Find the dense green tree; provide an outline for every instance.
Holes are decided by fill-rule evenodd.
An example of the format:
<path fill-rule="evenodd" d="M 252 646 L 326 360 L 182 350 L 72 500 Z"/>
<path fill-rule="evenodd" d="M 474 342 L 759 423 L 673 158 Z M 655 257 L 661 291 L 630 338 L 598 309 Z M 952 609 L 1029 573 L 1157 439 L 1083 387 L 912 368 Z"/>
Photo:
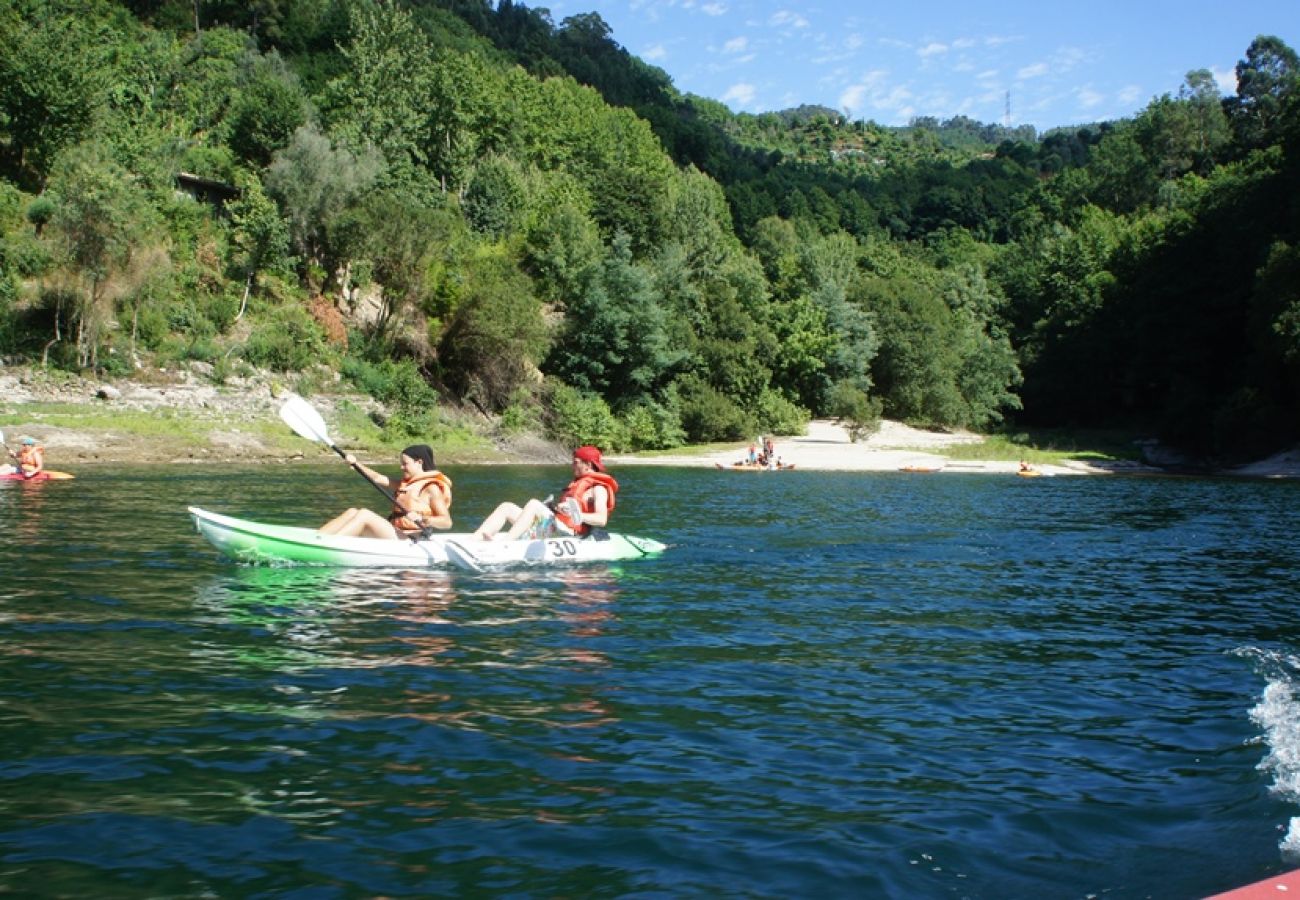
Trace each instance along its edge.
<path fill-rule="evenodd" d="M 268 166 L 274 153 L 286 146 L 296 130 L 309 120 L 309 102 L 303 93 L 295 75 L 288 70 L 278 55 L 273 52 L 265 57 L 256 56 L 251 59 L 247 79 L 232 106 L 230 117 L 230 148 L 244 161 L 258 168 Z"/>
<path fill-rule="evenodd" d="M 685 359 L 682 350 L 672 345 L 667 324 L 667 311 L 660 302 L 651 273 L 633 261 L 628 238 L 619 235 L 599 271 L 583 293 L 569 299 L 563 328 L 544 369 L 582 390 L 602 395 L 614 408 L 659 399 L 673 374 Z"/>
<path fill-rule="evenodd" d="M 292 265 L 289 228 L 275 204 L 266 194 L 259 179 L 246 174 L 239 180 L 240 195 L 228 208 L 231 227 L 230 241 L 233 252 L 232 264 L 244 281 L 243 293 L 236 319 L 242 317 L 257 276 L 265 271 L 287 274 Z"/>
<path fill-rule="evenodd" d="M 296 131 L 288 147 L 277 153 L 265 176 L 266 190 L 278 200 L 289 225 L 295 248 L 302 258 L 327 276 L 339 265 L 345 263 L 344 248 L 331 244 L 331 228 L 339 222 L 342 215 L 372 187 L 382 171 L 382 162 L 376 152 L 355 154 L 344 148 L 335 148 L 329 139 L 310 126 L 304 126 Z"/>
<path fill-rule="evenodd" d="M 80 145 L 62 154 L 51 176 L 50 192 L 55 204 L 50 228 L 74 279 L 80 283 L 70 317 L 78 367 L 98 367 L 101 342 L 113 319 L 113 298 L 110 291 L 110 280 L 123 270 L 149 229 L 150 212 L 148 204 L 131 182 L 130 175 L 92 146 Z"/>
<path fill-rule="evenodd" d="M 1272 138 L 1272 130 L 1288 96 L 1295 91 L 1300 73 L 1300 62 L 1294 50 L 1278 37 L 1260 34 L 1248 47 L 1245 56 L 1236 66 L 1237 94 L 1227 102 L 1227 108 L 1236 137 L 1242 150 L 1264 146 Z"/>
<path fill-rule="evenodd" d="M 542 317 L 541 306 L 531 291 L 531 285 L 511 260 L 499 253 L 476 257 L 464 273 L 466 284 L 464 295 L 439 343 L 439 359 L 446 381 L 462 396 L 486 410 L 497 411 L 505 409 L 517 392 L 532 382 L 551 342 L 550 331 Z"/>
<path fill-rule="evenodd" d="M 0 172 L 24 186 L 41 188 L 58 153 L 85 138 L 107 100 L 111 83 L 110 51 L 120 38 L 111 30 L 114 18 L 108 5 L 90 4 L 88 9 L 52 0 L 25 0 L 0 5 L 0 128 Z"/>

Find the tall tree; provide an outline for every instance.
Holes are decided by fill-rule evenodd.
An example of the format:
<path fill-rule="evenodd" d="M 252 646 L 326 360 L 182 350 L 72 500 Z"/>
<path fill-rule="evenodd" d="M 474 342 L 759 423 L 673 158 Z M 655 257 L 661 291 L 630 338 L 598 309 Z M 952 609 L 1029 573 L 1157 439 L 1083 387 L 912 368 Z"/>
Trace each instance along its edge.
<path fill-rule="evenodd" d="M 1228 110 L 1237 139 L 1244 150 L 1263 146 L 1270 142 L 1273 127 L 1288 95 L 1295 90 L 1300 71 L 1300 63 L 1294 50 L 1277 36 L 1261 35 L 1256 38 L 1247 49 L 1245 58 L 1238 62 L 1236 69 L 1238 87 L 1236 96 L 1228 101 Z"/>
<path fill-rule="evenodd" d="M 88 132 L 107 99 L 111 78 L 108 53 L 118 40 L 108 25 L 114 19 L 109 10 L 100 7 L 87 16 L 60 3 L 40 0 L 6 3 L 0 10 L 0 128 L 0 165 L 9 177 L 32 188 L 41 189 L 58 152 L 80 141 Z"/>

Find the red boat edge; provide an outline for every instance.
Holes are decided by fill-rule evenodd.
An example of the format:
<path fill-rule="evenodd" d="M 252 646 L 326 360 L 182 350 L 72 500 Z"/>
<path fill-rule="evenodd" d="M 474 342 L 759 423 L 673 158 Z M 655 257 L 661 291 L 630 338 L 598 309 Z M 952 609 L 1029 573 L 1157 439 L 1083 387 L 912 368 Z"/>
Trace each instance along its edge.
<path fill-rule="evenodd" d="M 1291 896 L 1294 891 L 1295 896 L 1300 896 L 1300 868 L 1260 880 L 1254 883 L 1205 898 L 1205 900 L 1261 900 L 1261 898 L 1275 898 Z"/>

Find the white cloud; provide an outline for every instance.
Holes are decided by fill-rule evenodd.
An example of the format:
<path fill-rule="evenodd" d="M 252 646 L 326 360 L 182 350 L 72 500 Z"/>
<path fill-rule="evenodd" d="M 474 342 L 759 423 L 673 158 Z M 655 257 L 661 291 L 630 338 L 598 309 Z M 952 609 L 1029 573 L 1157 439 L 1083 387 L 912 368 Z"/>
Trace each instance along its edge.
<path fill-rule="evenodd" d="M 1049 66 L 1045 63 L 1037 63 L 1032 65 L 1023 67 L 1017 71 L 1017 78 L 1021 80 L 1041 77 L 1049 73 Z"/>
<path fill-rule="evenodd" d="M 748 37 L 740 36 L 727 40 L 723 47 L 723 53 L 732 54 L 740 53 L 747 49 L 748 45 Z"/>
<path fill-rule="evenodd" d="M 1085 109 L 1091 109 L 1101 104 L 1105 99 L 1103 95 L 1094 90 L 1090 87 L 1082 87 L 1076 92 L 1076 96 L 1081 106 Z"/>
<path fill-rule="evenodd" d="M 648 48 L 641 53 L 642 58 L 649 61 L 655 61 L 667 58 L 667 52 L 665 47 L 660 43 L 652 46 Z"/>
<path fill-rule="evenodd" d="M 947 45 L 936 42 L 932 42 L 921 48 L 916 52 L 924 59 L 936 55 L 946 54 L 949 49 Z"/>
<path fill-rule="evenodd" d="M 719 16 L 724 15 L 727 11 L 727 5 L 720 3 L 709 3 L 701 7 L 701 11 L 710 16 Z"/>
<path fill-rule="evenodd" d="M 838 106 L 842 109 L 857 110 L 861 108 L 867 91 L 866 85 L 858 84 L 850 87 L 842 92 L 838 100 Z"/>
<path fill-rule="evenodd" d="M 952 42 L 952 46 L 956 49 L 967 49 L 975 46 L 977 42 L 971 38 L 958 38 Z"/>
<path fill-rule="evenodd" d="M 860 34 L 856 33 L 850 33 L 844 40 L 844 45 L 846 49 L 851 51 L 856 50 L 863 46 L 864 40 Z"/>
<path fill-rule="evenodd" d="M 1064 47 L 1056 52 L 1053 62 L 1054 66 L 1057 70 L 1067 70 L 1075 67 L 1087 59 L 1087 53 L 1080 48 L 1072 47 Z"/>
<path fill-rule="evenodd" d="M 1117 96 L 1118 101 L 1126 107 L 1132 107 L 1137 105 L 1140 101 L 1141 91 L 1140 87 L 1136 85 L 1127 85 L 1120 90 Z"/>
<path fill-rule="evenodd" d="M 723 95 L 721 99 L 725 103 L 738 106 L 746 106 L 752 103 L 756 95 L 755 85 L 743 82 L 732 85 Z"/>
<path fill-rule="evenodd" d="M 1210 71 L 1216 83 L 1221 94 L 1236 94 L 1238 86 L 1235 67 L 1228 69 L 1221 69 L 1217 67 L 1211 67 Z"/>
<path fill-rule="evenodd" d="M 770 17 L 769 24 L 775 27 L 784 27 L 788 26 L 797 29 L 805 28 L 809 26 L 809 21 L 797 13 L 787 10 L 779 10 Z"/>

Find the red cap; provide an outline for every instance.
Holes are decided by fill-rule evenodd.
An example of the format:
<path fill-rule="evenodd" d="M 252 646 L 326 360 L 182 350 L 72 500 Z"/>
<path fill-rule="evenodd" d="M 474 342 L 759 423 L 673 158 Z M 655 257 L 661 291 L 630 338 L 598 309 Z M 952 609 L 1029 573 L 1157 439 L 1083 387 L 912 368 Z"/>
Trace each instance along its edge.
<path fill-rule="evenodd" d="M 601 451 L 594 446 L 588 445 L 584 445 L 576 449 L 573 454 L 573 458 L 582 460 L 590 464 L 598 471 L 605 472 Z"/>

